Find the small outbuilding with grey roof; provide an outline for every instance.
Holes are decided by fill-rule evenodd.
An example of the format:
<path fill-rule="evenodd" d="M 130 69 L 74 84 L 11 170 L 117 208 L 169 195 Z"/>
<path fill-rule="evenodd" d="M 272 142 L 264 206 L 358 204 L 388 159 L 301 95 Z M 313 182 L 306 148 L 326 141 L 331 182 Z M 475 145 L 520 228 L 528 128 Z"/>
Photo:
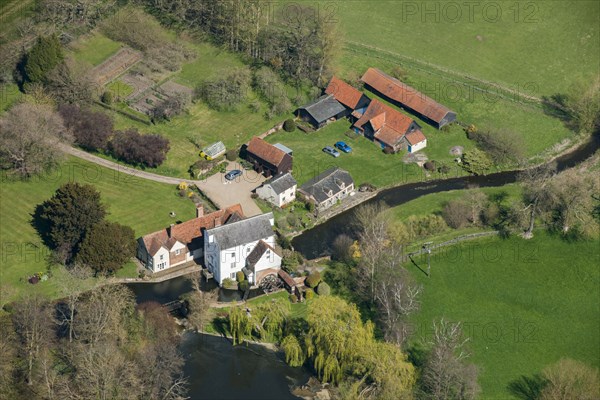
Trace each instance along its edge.
<path fill-rule="evenodd" d="M 332 206 L 354 192 L 354 182 L 350 174 L 346 171 L 337 167 L 333 167 L 325 171 L 301 186 L 298 191 L 303 194 L 306 198 L 315 203 L 316 208 L 320 211 L 324 210 Z"/>
<path fill-rule="evenodd" d="M 267 181 L 261 186 L 256 189 L 256 193 L 260 198 L 265 200 L 278 207 L 282 207 L 287 204 L 295 200 L 295 194 L 297 187 L 297 182 L 289 172 L 285 174 L 279 175 Z"/>
<path fill-rule="evenodd" d="M 323 127 L 330 120 L 336 120 L 348 116 L 351 111 L 335 99 L 334 95 L 330 94 L 327 94 L 320 97 L 316 100 L 296 110 L 296 115 L 304 121 L 308 122 L 316 129 Z"/>

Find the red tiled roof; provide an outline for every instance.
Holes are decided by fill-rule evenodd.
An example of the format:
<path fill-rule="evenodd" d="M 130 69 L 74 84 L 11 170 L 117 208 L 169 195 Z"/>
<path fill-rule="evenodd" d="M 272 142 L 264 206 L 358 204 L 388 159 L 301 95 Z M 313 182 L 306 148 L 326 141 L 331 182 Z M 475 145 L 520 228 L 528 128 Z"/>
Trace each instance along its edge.
<path fill-rule="evenodd" d="M 418 129 L 417 129 L 405 135 L 407 141 L 412 145 L 414 145 L 423 141 L 427 139 L 426 138 L 424 134 Z"/>
<path fill-rule="evenodd" d="M 385 96 L 406 106 L 418 113 L 438 123 L 447 115 L 451 110 L 407 85 L 375 68 L 369 68 L 363 76 L 361 80 Z"/>
<path fill-rule="evenodd" d="M 360 128 L 366 123 L 370 121 L 375 131 L 385 126 L 392 129 L 404 135 L 413 122 L 413 119 L 390 107 L 375 99 L 373 99 L 365 112 L 359 120 L 354 125 Z"/>
<path fill-rule="evenodd" d="M 405 135 L 397 131 L 386 126 L 385 126 L 375 134 L 375 138 L 391 147 L 395 147 L 402 139 Z"/>
<path fill-rule="evenodd" d="M 278 166 L 286 155 L 286 153 L 278 148 L 257 137 L 253 137 L 248 144 L 247 151 L 253 154 L 270 163 L 275 166 Z"/>
<path fill-rule="evenodd" d="M 334 76 L 333 76 L 330 82 L 325 91 L 325 93 L 333 95 L 335 99 L 344 105 L 351 109 L 355 109 L 363 94 L 358 90 L 342 80 Z"/>
<path fill-rule="evenodd" d="M 190 244 L 193 240 L 202 236 L 202 228 L 209 229 L 227 222 L 229 217 L 235 214 L 244 215 L 240 204 L 236 204 L 223 210 L 219 210 L 209 214 L 196 218 L 187 221 L 159 231 L 143 236 L 142 238 L 149 253 L 153 256 L 162 246 L 170 250 L 177 241 L 185 245 Z M 171 232 L 170 237 L 168 232 L 169 228 Z"/>

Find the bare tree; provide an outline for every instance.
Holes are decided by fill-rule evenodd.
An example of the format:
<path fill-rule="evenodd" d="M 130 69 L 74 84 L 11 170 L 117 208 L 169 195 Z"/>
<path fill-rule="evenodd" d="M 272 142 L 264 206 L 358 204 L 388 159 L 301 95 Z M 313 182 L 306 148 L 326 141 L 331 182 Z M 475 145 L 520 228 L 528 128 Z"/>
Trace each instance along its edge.
<path fill-rule="evenodd" d="M 527 205 L 523 211 L 529 211 L 529 224 L 528 228 L 523 234 L 524 238 L 529 239 L 533 237 L 533 231 L 536 217 L 538 216 L 538 213 L 546 208 L 550 197 L 549 192 L 547 187 L 556 170 L 556 163 L 549 163 L 538 167 L 525 169 L 520 174 L 519 179 L 523 187 L 523 192 L 524 200 Z"/>
<path fill-rule="evenodd" d="M 48 345 L 51 340 L 52 331 L 51 327 L 52 323 L 51 311 L 48 300 L 36 294 L 28 297 L 16 304 L 13 314 L 13 321 L 16 331 L 21 343 L 20 350 L 26 365 L 25 370 L 26 381 L 28 385 L 32 385 L 34 374 L 38 366 L 41 352 L 44 347 Z"/>
<path fill-rule="evenodd" d="M 9 316 L 0 316 L 0 398 L 4 398 L 8 399 L 12 398 L 16 398 L 16 388 L 14 376 L 14 369 L 16 364 L 17 350 L 18 346 L 13 324 Z"/>
<path fill-rule="evenodd" d="M 218 295 L 216 291 L 210 291 L 210 292 L 195 290 L 187 296 L 186 301 L 189 313 L 187 317 L 190 323 L 195 326 L 197 330 L 202 331 L 204 327 L 212 318 L 211 307 L 216 300 Z"/>
<path fill-rule="evenodd" d="M 79 265 L 75 265 L 69 269 L 69 273 L 58 282 L 60 289 L 64 296 L 64 303 L 57 304 L 58 323 L 67 327 L 69 342 L 72 342 L 76 335 L 74 328 L 76 309 L 82 298 L 84 292 L 97 283 L 90 280 L 85 285 L 86 279 L 93 277 L 93 271 L 89 268 Z"/>
<path fill-rule="evenodd" d="M 359 240 L 361 255 L 361 260 L 359 264 L 359 272 L 357 285 L 363 293 L 367 295 L 371 302 L 375 302 L 375 277 L 378 265 L 387 248 L 391 246 L 390 239 L 390 224 L 384 213 L 387 208 L 383 202 L 372 204 L 367 204 L 359 207 L 354 215 L 359 232 Z"/>
<path fill-rule="evenodd" d="M 94 344 L 109 338 L 115 338 L 124 339 L 126 335 L 124 319 L 133 312 L 133 306 L 134 304 L 132 292 L 123 285 L 106 285 L 92 291 L 78 309 L 78 316 L 74 325 L 79 339 L 87 343 Z"/>
<path fill-rule="evenodd" d="M 158 341 L 144 348 L 138 357 L 137 363 L 141 369 L 139 374 L 140 378 L 141 398 L 148 399 L 176 400 L 185 399 L 187 381 L 183 376 L 182 369 L 184 364 L 184 360 L 178 350 L 175 342 L 171 341 Z"/>
<path fill-rule="evenodd" d="M 560 361 L 544 369 L 543 373 L 546 383 L 540 394 L 539 400 L 565 400 L 569 399 L 588 400 L 594 400 L 600 398 L 600 376 L 597 369 L 588 366 L 575 360 L 569 359 L 561 359 Z"/>
<path fill-rule="evenodd" d="M 421 398 L 436 400 L 468 400 L 476 398 L 480 390 L 477 381 L 478 372 L 476 366 L 464 362 L 469 355 L 465 347 L 470 339 L 464 337 L 460 323 L 452 323 L 442 319 L 438 322 L 434 321 L 433 326 L 433 337 L 430 343 L 431 347 L 425 363 L 420 381 Z"/>
<path fill-rule="evenodd" d="M 64 129 L 61 118 L 48 106 L 24 103 L 11 108 L 5 117 L 0 120 L 0 162 L 4 168 L 10 169 L 20 177 L 26 178 L 44 171 L 55 164 L 60 158 L 61 153 L 58 146 L 62 142 L 70 142 L 71 138 Z"/>

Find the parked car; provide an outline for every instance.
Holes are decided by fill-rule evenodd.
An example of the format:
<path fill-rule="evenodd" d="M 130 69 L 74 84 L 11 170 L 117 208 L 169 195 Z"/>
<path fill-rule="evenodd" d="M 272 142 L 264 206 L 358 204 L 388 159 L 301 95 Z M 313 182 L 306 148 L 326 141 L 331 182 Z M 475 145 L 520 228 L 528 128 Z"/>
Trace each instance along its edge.
<path fill-rule="evenodd" d="M 345 153 L 350 153 L 352 150 L 352 148 L 342 141 L 337 141 L 334 146 Z"/>
<path fill-rule="evenodd" d="M 231 181 L 238 177 L 242 175 L 242 171 L 237 169 L 235 170 L 230 171 L 225 175 L 225 179 Z"/>
<path fill-rule="evenodd" d="M 322 151 L 334 157 L 339 157 L 340 155 L 340 153 L 332 147 L 331 146 L 327 146 L 323 148 Z"/>

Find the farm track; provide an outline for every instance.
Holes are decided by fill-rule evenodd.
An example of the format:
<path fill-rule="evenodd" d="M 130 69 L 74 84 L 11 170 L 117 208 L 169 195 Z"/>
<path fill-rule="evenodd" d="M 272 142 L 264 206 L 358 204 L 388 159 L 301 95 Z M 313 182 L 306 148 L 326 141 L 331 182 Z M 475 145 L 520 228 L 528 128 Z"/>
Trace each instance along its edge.
<path fill-rule="evenodd" d="M 539 103 L 543 100 L 539 97 L 533 96 L 503 85 L 497 83 L 474 77 L 465 73 L 456 71 L 412 57 L 389 51 L 384 49 L 358 42 L 346 40 L 347 47 L 350 51 L 359 52 L 364 54 L 368 51 L 378 54 L 379 58 L 390 61 L 401 60 L 414 68 L 424 72 L 436 75 L 449 80 L 455 83 L 468 86 L 478 91 L 494 95 L 510 101 L 521 103 Z"/>

